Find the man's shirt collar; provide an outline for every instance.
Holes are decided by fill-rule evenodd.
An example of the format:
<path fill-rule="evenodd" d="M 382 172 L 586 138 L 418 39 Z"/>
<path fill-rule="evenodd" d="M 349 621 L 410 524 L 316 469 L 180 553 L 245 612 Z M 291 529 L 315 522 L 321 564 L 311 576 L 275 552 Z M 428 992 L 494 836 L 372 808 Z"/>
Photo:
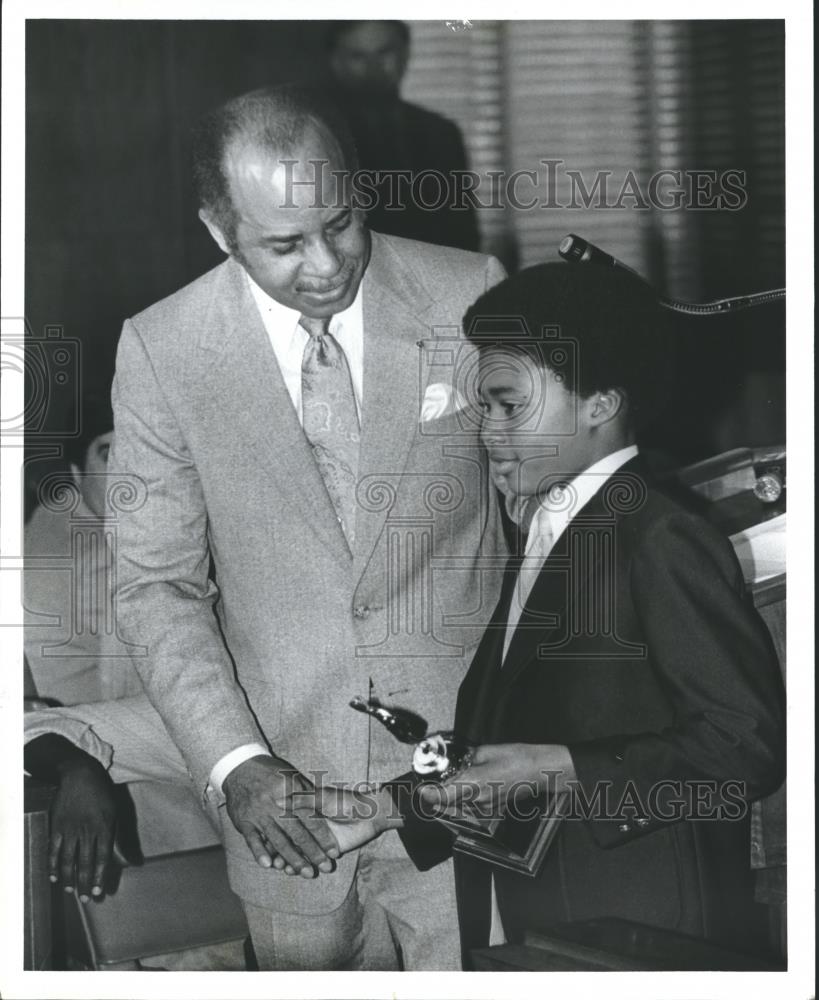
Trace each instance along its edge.
<path fill-rule="evenodd" d="M 284 351 L 292 349 L 294 337 L 303 340 L 303 334 L 299 326 L 300 312 L 282 304 L 266 293 L 245 270 L 249 286 L 260 313 L 265 320 L 265 325 L 272 336 L 278 336 L 287 339 L 280 345 Z M 362 282 L 359 286 L 354 300 L 347 309 L 333 315 L 330 320 L 329 330 L 337 340 L 344 327 L 352 322 L 361 326 L 363 312 L 362 299 Z"/>

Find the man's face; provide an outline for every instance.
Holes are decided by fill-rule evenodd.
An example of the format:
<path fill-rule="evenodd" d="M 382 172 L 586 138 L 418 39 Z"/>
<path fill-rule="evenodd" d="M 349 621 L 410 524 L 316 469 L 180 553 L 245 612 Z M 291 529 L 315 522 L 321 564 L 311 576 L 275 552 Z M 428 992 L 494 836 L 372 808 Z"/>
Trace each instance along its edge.
<path fill-rule="evenodd" d="M 396 28 L 386 22 L 372 21 L 351 27 L 338 37 L 330 59 L 330 65 L 336 79 L 343 87 L 375 97 L 394 97 L 398 95 L 400 84 L 406 69 L 408 54 L 407 47 Z"/>
<path fill-rule="evenodd" d="M 542 369 L 528 356 L 512 350 L 490 349 L 481 352 L 478 390 L 482 413 L 481 438 L 489 454 L 491 475 L 496 486 L 503 492 L 525 497 L 543 494 L 555 481 L 573 477 L 595 461 L 587 418 L 588 402 L 567 390 L 560 376 L 548 369 Z"/>
<path fill-rule="evenodd" d="M 237 221 L 234 245 L 230 248 L 224 234 L 212 220 L 202 215 L 212 234 L 224 251 L 234 253 L 252 279 L 275 300 L 310 317 L 329 317 L 347 308 L 354 300 L 369 259 L 369 235 L 364 226 L 362 213 L 350 207 L 348 198 L 339 197 L 333 172 L 346 170 L 340 152 L 331 141 L 308 134 L 292 153 L 272 153 L 252 144 L 238 142 L 227 151 L 225 168 Z M 326 161 L 324 166 L 312 166 L 311 160 Z M 289 166 L 281 161 L 298 161 Z"/>
<path fill-rule="evenodd" d="M 72 464 L 71 471 L 75 482 L 87 506 L 101 518 L 106 514 L 106 497 L 109 481 L 106 475 L 108 455 L 113 434 L 113 430 L 94 438 L 87 448 L 83 470 Z"/>

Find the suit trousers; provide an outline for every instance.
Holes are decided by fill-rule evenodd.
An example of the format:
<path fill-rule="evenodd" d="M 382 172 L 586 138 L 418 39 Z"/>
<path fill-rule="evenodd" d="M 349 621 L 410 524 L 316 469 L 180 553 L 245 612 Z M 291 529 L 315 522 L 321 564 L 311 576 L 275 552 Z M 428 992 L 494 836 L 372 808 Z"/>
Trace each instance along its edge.
<path fill-rule="evenodd" d="M 356 876 L 342 905 L 329 914 L 298 914 L 274 912 L 243 902 L 260 970 L 282 971 L 315 970 L 387 971 L 457 971 L 461 969 L 458 924 L 451 859 L 427 872 L 418 871 L 408 857 L 395 832 L 390 831 L 360 849 Z"/>
<path fill-rule="evenodd" d="M 307 915 L 263 909 L 243 901 L 260 970 L 457 970 L 461 969 L 457 914 L 451 860 L 425 873 L 415 869 L 396 833 L 391 830 L 360 850 L 356 876 L 342 905 L 331 913 Z M 187 813 L 174 814 L 176 841 L 165 850 L 189 849 L 218 841 L 213 828 L 198 804 L 184 761 L 155 710 L 144 694 L 109 702 L 35 711 L 24 716 L 26 742 L 50 732 L 61 735 L 105 765 L 115 783 L 129 782 L 131 789 L 159 784 L 187 801 Z M 156 844 L 158 831 L 149 831 L 140 817 L 140 835 L 146 855 L 146 838 Z M 259 870 L 260 877 L 280 878 L 299 877 Z M 217 826 L 217 816 L 208 817 Z"/>

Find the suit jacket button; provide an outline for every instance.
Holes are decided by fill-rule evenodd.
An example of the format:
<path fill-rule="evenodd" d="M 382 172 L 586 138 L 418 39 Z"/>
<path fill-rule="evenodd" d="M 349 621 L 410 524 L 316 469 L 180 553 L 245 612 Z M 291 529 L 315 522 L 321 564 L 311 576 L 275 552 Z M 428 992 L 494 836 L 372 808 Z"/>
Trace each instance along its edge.
<path fill-rule="evenodd" d="M 625 833 L 630 831 L 630 823 L 621 823 L 618 828 L 620 832 Z"/>
<path fill-rule="evenodd" d="M 358 605 L 353 609 L 353 613 L 354 617 L 361 620 L 365 619 L 369 616 L 370 610 L 367 606 L 363 605 Z"/>

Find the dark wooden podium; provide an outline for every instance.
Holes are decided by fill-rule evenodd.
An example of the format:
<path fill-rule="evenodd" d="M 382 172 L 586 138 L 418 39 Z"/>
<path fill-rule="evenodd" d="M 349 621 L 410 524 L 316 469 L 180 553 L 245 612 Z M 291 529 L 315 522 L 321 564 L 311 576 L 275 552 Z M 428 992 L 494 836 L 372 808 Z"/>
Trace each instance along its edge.
<path fill-rule="evenodd" d="M 768 964 L 755 957 L 729 951 L 691 937 L 614 918 L 603 918 L 587 921 L 557 925 L 548 933 L 528 934 L 522 944 L 508 944 L 473 950 L 472 956 L 477 971 L 755 971 L 781 971 L 785 967 Z"/>
<path fill-rule="evenodd" d="M 707 502 L 707 514 L 714 524 L 729 535 L 766 522 L 786 512 L 786 456 L 784 446 L 758 448 L 740 448 L 711 458 L 674 473 L 672 478 Z M 775 793 L 753 804 L 751 819 L 750 865 L 755 875 L 755 900 L 767 907 L 769 920 L 768 943 L 773 953 L 784 962 L 787 950 L 786 876 L 787 872 L 786 789 L 784 784 Z M 782 572 L 774 576 L 746 580 L 749 596 L 769 631 L 785 681 L 786 674 L 786 574 Z M 760 477 L 773 472 L 781 480 L 783 487 L 780 497 L 772 502 L 763 502 L 755 491 Z"/>

